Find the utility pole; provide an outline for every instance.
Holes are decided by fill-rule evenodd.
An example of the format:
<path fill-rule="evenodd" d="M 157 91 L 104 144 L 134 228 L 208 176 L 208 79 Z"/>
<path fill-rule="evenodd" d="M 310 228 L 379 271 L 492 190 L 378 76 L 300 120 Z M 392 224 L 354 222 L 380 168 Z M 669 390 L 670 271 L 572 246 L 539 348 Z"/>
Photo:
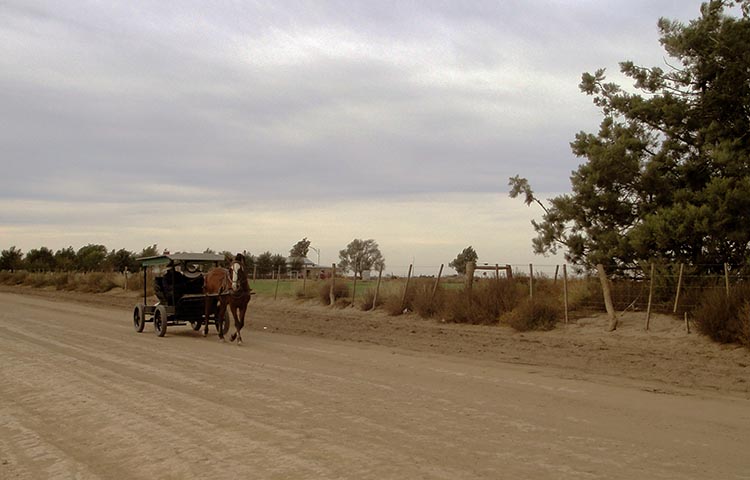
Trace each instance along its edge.
<path fill-rule="evenodd" d="M 319 266 L 320 264 L 320 250 L 317 248 L 310 246 L 309 248 L 313 250 L 317 253 L 317 262 L 316 266 Z"/>

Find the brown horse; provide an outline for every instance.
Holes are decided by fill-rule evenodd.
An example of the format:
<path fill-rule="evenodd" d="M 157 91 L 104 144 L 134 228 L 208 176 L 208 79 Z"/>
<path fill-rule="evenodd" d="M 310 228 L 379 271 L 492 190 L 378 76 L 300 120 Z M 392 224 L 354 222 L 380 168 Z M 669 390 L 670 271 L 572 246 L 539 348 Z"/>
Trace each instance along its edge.
<path fill-rule="evenodd" d="M 230 342 L 238 338 L 238 344 L 242 344 L 241 329 L 243 328 L 247 306 L 252 294 L 244 267 L 244 256 L 238 253 L 232 263 L 230 270 L 223 268 L 211 268 L 204 278 L 204 294 L 219 294 L 218 309 L 216 316 L 216 324 L 220 339 L 224 342 L 224 333 L 229 329 L 228 325 L 224 325 L 226 308 L 229 307 L 234 319 L 235 331 L 230 338 Z M 206 306 L 205 314 L 207 320 L 213 305 L 212 300 L 206 296 Z M 208 332 L 208 321 L 204 328 L 204 337 Z"/>
<path fill-rule="evenodd" d="M 249 302 L 253 293 L 249 286 L 248 277 L 244 268 L 244 256 L 238 253 L 235 258 L 231 266 L 231 292 L 228 296 L 228 305 L 234 319 L 235 331 L 230 337 L 230 341 L 237 339 L 238 344 L 242 344 L 241 330 L 244 325 L 245 317 Z"/>

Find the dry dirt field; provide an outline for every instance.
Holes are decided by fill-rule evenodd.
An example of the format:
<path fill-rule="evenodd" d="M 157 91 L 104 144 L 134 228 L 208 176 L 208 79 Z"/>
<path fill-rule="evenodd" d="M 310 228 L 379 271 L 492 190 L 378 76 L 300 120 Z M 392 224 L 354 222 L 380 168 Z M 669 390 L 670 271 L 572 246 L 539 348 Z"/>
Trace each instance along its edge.
<path fill-rule="evenodd" d="M 157 338 L 150 323 L 140 335 L 132 329 L 131 313 L 135 298 L 123 293 L 89 295 L 0 287 L 0 479 L 300 479 L 498 479 L 695 478 L 750 479 L 750 351 L 740 347 L 715 345 L 695 333 L 686 335 L 683 323 L 666 317 L 653 318 L 651 332 L 643 332 L 643 313 L 625 315 L 617 332 L 607 333 L 604 317 L 585 318 L 551 332 L 517 333 L 505 327 L 453 325 L 406 316 L 332 309 L 286 301 L 252 301 L 244 346 L 218 342 L 214 332 L 206 339 L 187 327 L 170 328 L 165 338 Z"/>

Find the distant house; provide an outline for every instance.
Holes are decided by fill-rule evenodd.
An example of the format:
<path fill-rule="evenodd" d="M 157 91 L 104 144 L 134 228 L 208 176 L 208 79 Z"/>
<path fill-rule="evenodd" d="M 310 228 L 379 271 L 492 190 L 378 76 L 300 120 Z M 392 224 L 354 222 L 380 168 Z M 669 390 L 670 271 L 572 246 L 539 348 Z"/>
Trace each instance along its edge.
<path fill-rule="evenodd" d="M 317 265 L 306 257 L 287 257 L 286 262 L 288 275 L 292 278 L 300 278 L 315 279 L 330 278 L 332 273 L 332 268 Z"/>

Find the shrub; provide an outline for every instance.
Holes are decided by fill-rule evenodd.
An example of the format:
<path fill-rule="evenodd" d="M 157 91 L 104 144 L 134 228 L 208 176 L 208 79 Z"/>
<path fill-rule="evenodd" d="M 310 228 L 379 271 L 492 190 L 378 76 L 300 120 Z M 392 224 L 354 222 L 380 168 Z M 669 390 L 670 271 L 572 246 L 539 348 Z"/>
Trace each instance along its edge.
<path fill-rule="evenodd" d="M 578 310 L 595 309 L 599 310 L 604 309 L 603 295 L 600 282 L 595 276 L 590 278 L 575 279 L 568 282 L 568 304 L 570 310 Z"/>
<path fill-rule="evenodd" d="M 445 313 L 446 320 L 456 323 L 483 324 L 489 324 L 498 322 L 498 316 L 480 307 L 478 302 L 474 300 L 473 295 L 470 297 L 466 291 L 457 291 L 451 292 L 447 295 Z"/>
<path fill-rule="evenodd" d="M 375 297 L 375 289 L 370 288 L 364 292 L 360 300 L 361 301 L 360 306 L 361 310 L 366 311 L 373 309 L 373 307 L 377 307 L 383 305 L 384 302 L 382 293 L 380 293 L 376 301 Z M 376 305 L 373 304 L 377 301 Z"/>
<path fill-rule="evenodd" d="M 750 285 L 740 285 L 731 289 L 728 296 L 725 289 L 717 288 L 708 290 L 702 295 L 699 305 L 693 314 L 699 331 L 713 340 L 720 343 L 743 343 L 748 346 L 747 338 L 750 327 L 750 320 L 747 315 L 748 303 L 750 299 Z"/>
<path fill-rule="evenodd" d="M 75 274 L 64 273 L 58 274 L 55 278 L 55 286 L 57 290 L 74 290 L 76 285 L 75 282 Z"/>
<path fill-rule="evenodd" d="M 740 318 L 743 320 L 739 338 L 740 342 L 750 349 L 750 302 L 746 301 L 743 305 L 740 311 Z"/>
<path fill-rule="evenodd" d="M 9 285 L 20 285 L 25 284 L 29 273 L 25 271 L 21 271 L 9 272 L 3 272 L 3 279 L 2 283 Z"/>
<path fill-rule="evenodd" d="M 443 302 L 445 298 L 444 291 L 439 285 L 435 292 L 434 299 L 432 294 L 434 287 L 434 281 L 428 283 L 423 283 L 416 286 L 414 297 L 411 302 L 411 306 L 414 311 L 423 318 L 431 318 L 435 316 L 443 310 Z"/>
<path fill-rule="evenodd" d="M 113 277 L 113 274 L 100 272 L 91 272 L 86 274 L 82 280 L 82 284 L 79 285 L 79 289 L 88 293 L 102 293 L 107 292 L 119 286 Z"/>
<path fill-rule="evenodd" d="M 385 297 L 383 301 L 383 306 L 387 313 L 394 316 L 402 314 L 404 309 L 408 307 L 402 306 L 407 302 L 402 302 L 403 296 L 403 289 L 400 294 L 391 294 Z"/>
<path fill-rule="evenodd" d="M 295 293 L 295 298 L 302 300 L 306 300 L 314 298 L 317 296 L 319 291 L 322 287 L 315 281 L 306 281 L 306 282 L 297 286 Z M 330 283 L 329 286 L 330 289 Z"/>
<path fill-rule="evenodd" d="M 334 283 L 334 301 L 338 303 L 338 299 L 347 299 L 350 295 L 349 288 L 345 281 L 341 280 Z M 330 291 L 331 289 L 331 281 L 326 281 L 320 285 L 318 292 L 318 297 L 323 305 L 331 305 Z"/>
<path fill-rule="evenodd" d="M 484 324 L 490 324 L 497 323 L 501 314 L 512 310 L 524 293 L 526 286 L 513 280 L 502 279 L 498 281 L 491 279 L 474 285 L 471 296 L 464 290 L 455 292 L 445 292 L 444 306 L 444 313 L 446 320 L 457 323 Z"/>
<path fill-rule="evenodd" d="M 414 311 L 426 318 L 433 316 L 439 311 L 436 305 L 431 302 L 432 290 L 434 284 L 434 280 L 423 278 L 411 279 L 409 287 L 404 296 L 403 287 L 398 295 L 389 295 L 385 301 L 385 309 L 392 315 L 399 315 L 405 310 Z"/>
<path fill-rule="evenodd" d="M 42 288 L 56 284 L 55 283 L 53 274 L 49 273 L 35 273 L 28 276 L 25 283 L 35 288 Z"/>
<path fill-rule="evenodd" d="M 505 315 L 503 318 L 511 327 L 518 331 L 541 330 L 549 330 L 553 329 L 560 316 L 562 310 L 559 301 L 551 297 L 539 296 L 534 299 L 525 299 L 513 310 Z"/>

